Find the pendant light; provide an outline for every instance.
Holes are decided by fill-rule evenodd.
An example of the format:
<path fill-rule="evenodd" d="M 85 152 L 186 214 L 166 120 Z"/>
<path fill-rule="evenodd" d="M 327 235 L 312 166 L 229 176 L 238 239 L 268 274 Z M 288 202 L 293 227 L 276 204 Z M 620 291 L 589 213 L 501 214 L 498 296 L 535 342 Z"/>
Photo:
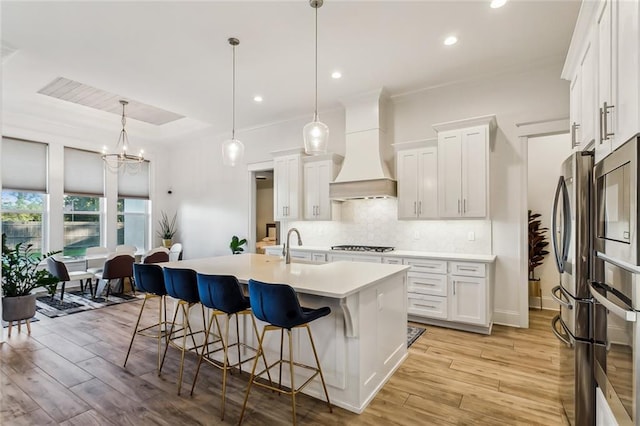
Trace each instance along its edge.
<path fill-rule="evenodd" d="M 122 105 L 122 115 L 121 120 L 122 128 L 116 146 L 116 151 L 113 153 L 108 153 L 106 147 L 103 147 L 102 158 L 110 171 L 115 173 L 122 170 L 124 172 L 134 174 L 140 170 L 141 164 L 144 160 L 143 154 L 143 150 L 139 151 L 138 155 L 130 154 L 131 150 L 128 139 L 128 135 L 125 128 L 126 124 L 125 108 L 128 103 L 125 99 L 118 102 Z"/>
<path fill-rule="evenodd" d="M 318 51 L 317 42 L 318 38 L 317 34 L 318 30 L 317 18 L 318 10 L 323 4 L 323 0 L 310 0 L 310 6 L 315 9 L 315 105 L 313 121 L 305 125 L 303 129 L 303 134 L 305 150 L 305 154 L 314 155 L 323 154 L 327 152 L 328 139 L 329 135 L 329 129 L 327 125 L 318 120 L 317 96 L 318 90 Z"/>
<path fill-rule="evenodd" d="M 233 63 L 232 70 L 232 134 L 230 139 L 223 142 L 222 147 L 223 164 L 227 166 L 235 166 L 242 161 L 244 154 L 244 144 L 235 138 L 235 47 L 240 44 L 238 38 L 229 38 L 228 41 L 232 48 L 232 59 Z"/>

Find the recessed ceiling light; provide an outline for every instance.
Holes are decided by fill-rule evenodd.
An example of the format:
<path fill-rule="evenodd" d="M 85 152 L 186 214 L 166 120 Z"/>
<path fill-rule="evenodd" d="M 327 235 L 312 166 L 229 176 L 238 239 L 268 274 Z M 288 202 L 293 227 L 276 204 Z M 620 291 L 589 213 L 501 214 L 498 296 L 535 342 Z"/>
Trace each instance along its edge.
<path fill-rule="evenodd" d="M 258 103 L 262 102 L 263 100 L 262 96 L 258 95 L 254 96 L 253 100 Z"/>
<path fill-rule="evenodd" d="M 456 44 L 458 42 L 458 38 L 455 36 L 449 36 L 444 40 L 444 44 L 448 46 Z"/>
<path fill-rule="evenodd" d="M 337 71 L 334 71 L 331 75 L 332 78 L 335 79 L 340 79 L 342 76 L 341 72 Z"/>
<path fill-rule="evenodd" d="M 493 8 L 499 8 L 505 5 L 507 1 L 508 0 L 492 0 L 490 4 L 490 7 Z"/>

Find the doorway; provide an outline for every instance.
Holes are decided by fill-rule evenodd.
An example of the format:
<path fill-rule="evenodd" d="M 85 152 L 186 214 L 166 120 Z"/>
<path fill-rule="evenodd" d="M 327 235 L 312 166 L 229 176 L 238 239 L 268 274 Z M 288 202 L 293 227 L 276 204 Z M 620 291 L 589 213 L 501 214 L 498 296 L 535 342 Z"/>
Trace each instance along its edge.
<path fill-rule="evenodd" d="M 273 216 L 274 190 L 273 167 L 272 161 L 251 167 L 250 166 L 251 204 L 251 210 L 249 227 L 250 235 L 248 251 L 263 254 L 266 247 L 279 244 L 279 230 Z"/>
<path fill-rule="evenodd" d="M 546 245 L 537 249 L 548 252 L 529 275 L 533 279 L 528 282 L 529 308 L 558 310 L 558 304 L 551 297 L 551 290 L 558 282 L 558 272 L 553 258 L 551 238 L 552 203 L 562 162 L 572 154 L 571 136 L 567 133 L 553 135 L 529 137 L 527 145 L 528 155 L 527 208 L 534 214 L 540 214 L 533 220 L 540 222 L 536 229 L 529 226 L 529 239 L 534 232 L 545 239 Z"/>

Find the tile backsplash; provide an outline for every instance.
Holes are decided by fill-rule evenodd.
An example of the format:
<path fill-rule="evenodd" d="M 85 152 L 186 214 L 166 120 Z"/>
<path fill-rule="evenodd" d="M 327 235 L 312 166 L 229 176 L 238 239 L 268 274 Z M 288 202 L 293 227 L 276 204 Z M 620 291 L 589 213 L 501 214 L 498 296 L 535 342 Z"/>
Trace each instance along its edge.
<path fill-rule="evenodd" d="M 289 228 L 294 227 L 300 229 L 304 245 L 315 246 L 326 246 L 344 244 L 392 246 L 399 250 L 411 250 L 437 252 L 479 254 L 490 254 L 492 249 L 491 238 L 491 220 L 421 220 L 417 221 L 397 219 L 397 199 L 373 199 L 371 200 L 353 200 L 344 202 L 336 206 L 336 212 L 340 218 L 332 221 L 295 221 L 282 223 L 281 231 L 284 236 Z"/>

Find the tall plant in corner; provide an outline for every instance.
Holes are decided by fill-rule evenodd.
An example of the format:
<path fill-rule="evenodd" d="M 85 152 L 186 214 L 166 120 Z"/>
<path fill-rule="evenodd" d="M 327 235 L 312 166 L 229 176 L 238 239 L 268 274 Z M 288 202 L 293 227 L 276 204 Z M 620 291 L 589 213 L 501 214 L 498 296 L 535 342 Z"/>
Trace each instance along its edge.
<path fill-rule="evenodd" d="M 549 245 L 546 234 L 549 228 L 541 227 L 541 214 L 535 213 L 528 209 L 528 241 L 529 245 L 528 256 L 528 266 L 529 280 L 538 280 L 535 276 L 535 269 L 543 263 L 545 256 L 550 252 L 545 248 Z"/>

